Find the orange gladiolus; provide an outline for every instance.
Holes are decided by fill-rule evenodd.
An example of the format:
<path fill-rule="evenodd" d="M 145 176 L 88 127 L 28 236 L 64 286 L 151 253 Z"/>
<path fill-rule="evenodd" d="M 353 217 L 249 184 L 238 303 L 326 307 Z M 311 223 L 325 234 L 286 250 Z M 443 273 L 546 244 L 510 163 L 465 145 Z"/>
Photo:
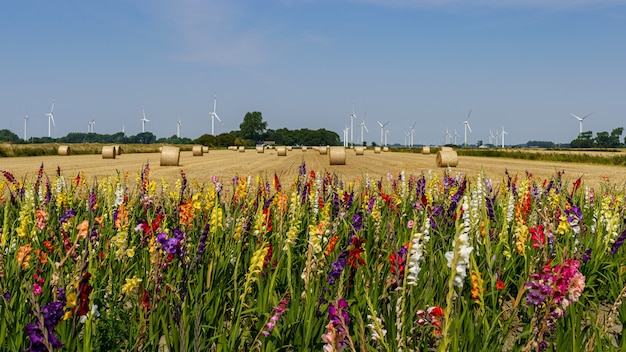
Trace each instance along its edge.
<path fill-rule="evenodd" d="M 16 258 L 17 262 L 23 270 L 29 267 L 30 265 L 29 261 L 31 257 L 30 253 L 31 253 L 32 249 L 31 245 L 27 244 L 19 247 L 18 250 Z"/>
<path fill-rule="evenodd" d="M 88 220 L 85 220 L 75 228 L 80 231 L 79 232 L 77 236 L 82 239 L 86 238 L 89 228 L 89 224 Z"/>

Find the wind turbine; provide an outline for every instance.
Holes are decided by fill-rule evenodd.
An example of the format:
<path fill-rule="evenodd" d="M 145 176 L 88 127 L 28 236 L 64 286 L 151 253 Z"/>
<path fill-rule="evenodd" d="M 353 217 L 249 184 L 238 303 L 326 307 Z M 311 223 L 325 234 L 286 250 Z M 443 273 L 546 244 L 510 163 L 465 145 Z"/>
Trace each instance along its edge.
<path fill-rule="evenodd" d="M 454 134 L 455 132 L 454 137 L 454 144 L 457 145 L 457 137 L 459 137 L 458 133 L 457 132 L 456 128 L 455 127 Z"/>
<path fill-rule="evenodd" d="M 142 133 L 146 132 L 145 131 L 145 123 L 147 122 L 151 122 L 151 121 L 147 119 L 145 115 L 145 111 L 142 105 L 142 110 L 143 118 L 141 119 L 142 123 Z"/>
<path fill-rule="evenodd" d="M 92 133 L 94 132 L 95 120 L 96 119 L 92 119 L 88 124 L 88 133 Z"/>
<path fill-rule="evenodd" d="M 364 114 L 364 117 L 361 123 L 360 122 L 361 128 L 361 145 L 363 145 L 364 141 L 364 130 L 367 131 L 368 134 L 370 132 L 365 124 L 366 111 Z"/>
<path fill-rule="evenodd" d="M 502 141 L 502 148 L 506 147 L 505 146 L 505 135 L 509 133 L 505 131 L 503 125 L 502 127 L 502 131 L 501 135 Z"/>
<path fill-rule="evenodd" d="M 27 141 L 27 122 L 29 119 L 29 117 L 27 113 L 24 117 L 24 141 Z"/>
<path fill-rule="evenodd" d="M 464 146 L 467 146 L 467 131 L 469 130 L 470 133 L 472 133 L 471 128 L 469 124 L 469 118 L 471 114 L 471 110 L 470 110 L 466 119 L 463 123 L 464 123 Z"/>
<path fill-rule="evenodd" d="M 223 123 L 221 119 L 219 117 L 216 112 L 216 95 L 214 95 L 214 105 L 213 112 L 211 112 L 211 135 L 215 136 L 214 129 L 214 119 L 217 118 L 217 119 L 223 126 Z"/>
<path fill-rule="evenodd" d="M 48 137 L 51 137 L 51 123 L 56 129 L 56 127 L 53 114 L 53 110 L 55 102 L 55 99 L 53 98 L 51 110 L 50 112 L 45 114 L 46 117 L 48 117 Z"/>
<path fill-rule="evenodd" d="M 411 125 L 410 132 L 410 147 L 413 147 L 414 145 L 414 140 L 415 130 L 414 128 L 416 124 L 416 120 L 412 126 Z"/>
<path fill-rule="evenodd" d="M 354 111 L 354 103 L 352 103 L 352 111 L 350 115 L 350 143 L 353 147 L 354 144 L 353 139 L 353 120 L 358 118 Z"/>
<path fill-rule="evenodd" d="M 585 119 L 592 114 L 593 114 L 593 112 L 581 117 L 580 117 L 572 113 L 570 114 L 579 121 L 579 134 L 582 134 L 583 130 L 583 120 Z"/>
<path fill-rule="evenodd" d="M 388 134 L 389 136 L 390 132 L 388 128 L 386 129 L 385 130 L 385 135 L 384 146 L 387 146 Z"/>
<path fill-rule="evenodd" d="M 383 123 L 377 120 L 377 122 L 381 128 L 381 145 L 385 144 L 384 143 L 385 127 L 389 122 L 390 121 Z"/>
<path fill-rule="evenodd" d="M 446 145 L 450 144 L 450 140 L 451 136 L 449 132 L 449 130 L 450 129 L 446 128 L 445 140 Z"/>
<path fill-rule="evenodd" d="M 343 137 L 344 143 L 344 147 L 348 147 L 348 133 L 350 129 L 348 126 L 345 126 L 345 129 L 343 131 L 344 139 Z"/>
<path fill-rule="evenodd" d="M 494 144 L 494 135 L 492 130 L 490 128 L 488 137 L 489 139 L 489 144 L 492 145 Z"/>
<path fill-rule="evenodd" d="M 180 138 L 180 129 L 182 125 L 182 123 L 179 116 L 178 115 L 177 128 L 177 137 Z"/>

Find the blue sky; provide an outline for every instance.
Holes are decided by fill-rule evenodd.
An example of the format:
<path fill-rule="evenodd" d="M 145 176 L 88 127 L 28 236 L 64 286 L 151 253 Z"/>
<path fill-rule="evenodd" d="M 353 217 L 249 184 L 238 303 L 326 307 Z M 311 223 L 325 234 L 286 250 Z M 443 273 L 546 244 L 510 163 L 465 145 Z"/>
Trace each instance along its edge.
<path fill-rule="evenodd" d="M 210 115 L 217 94 L 217 112 L 225 124 L 215 124 L 215 134 L 238 129 L 247 111 L 260 111 L 271 129 L 326 128 L 342 136 L 354 104 L 354 140 L 359 143 L 363 116 L 369 131 L 364 140 L 380 142 L 380 129 L 375 121 L 389 122 L 389 143 L 401 143 L 415 122 L 415 144 L 443 144 L 446 128 L 463 143 L 465 117 L 471 112 L 468 143 L 489 142 L 489 130 L 507 130 L 505 144 L 520 144 L 531 140 L 570 141 L 578 136 L 579 122 L 569 114 L 593 114 L 584 121 L 584 130 L 598 132 L 626 126 L 626 0 L 405 0 L 125 1 L 24 1 L 3 2 L 0 14 L 0 68 L 0 129 L 6 128 L 23 137 L 25 113 L 29 115 L 28 136 L 48 136 L 47 114 L 55 98 L 53 138 L 72 132 L 87 132 L 89 120 L 95 119 L 94 132 L 113 134 L 125 128 L 127 136 L 141 132 L 142 105 L 149 120 L 145 129 L 161 138 L 175 135 L 179 115 L 182 122 L 181 136 L 193 138 L 211 132 Z"/>

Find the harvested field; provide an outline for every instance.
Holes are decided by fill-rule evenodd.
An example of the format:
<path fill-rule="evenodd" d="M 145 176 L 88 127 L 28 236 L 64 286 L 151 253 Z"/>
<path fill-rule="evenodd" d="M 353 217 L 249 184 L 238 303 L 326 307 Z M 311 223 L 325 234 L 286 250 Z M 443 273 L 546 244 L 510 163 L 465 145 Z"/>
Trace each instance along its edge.
<path fill-rule="evenodd" d="M 191 151 L 181 151 L 179 167 L 159 166 L 160 153 L 148 153 L 124 154 L 113 160 L 104 160 L 98 155 L 43 156 L 0 158 L 0 169 L 9 171 L 19 178 L 32 178 L 36 176 L 39 167 L 43 162 L 45 172 L 52 176 L 58 165 L 64 175 L 69 176 L 84 171 L 88 178 L 99 178 L 119 172 L 127 172 L 132 176 L 138 174 L 145 163 L 150 163 L 151 179 L 165 179 L 168 183 L 176 181 L 183 169 L 189 179 L 194 179 L 200 183 L 208 182 L 213 175 L 223 178 L 231 178 L 236 175 L 258 175 L 269 177 L 276 173 L 281 179 L 288 180 L 297 175 L 298 168 L 304 161 L 310 171 L 335 173 L 346 179 L 351 179 L 368 176 L 375 179 L 403 171 L 407 174 L 419 174 L 430 170 L 441 172 L 442 168 L 436 167 L 436 154 L 401 153 L 393 152 L 378 155 L 372 150 L 366 150 L 363 156 L 357 156 L 353 153 L 346 153 L 346 165 L 329 165 L 328 156 L 315 153 L 288 152 L 286 157 L 277 157 L 277 150 L 269 150 L 265 153 L 233 153 L 227 150 L 216 150 L 202 158 L 194 158 Z M 495 182 L 502 180 L 506 169 L 512 175 L 524 175 L 527 171 L 540 178 L 549 178 L 558 171 L 565 171 L 564 179 L 572 181 L 581 176 L 587 185 L 597 188 L 605 176 L 611 182 L 621 186 L 626 179 L 626 167 L 585 164 L 465 156 L 459 156 L 458 166 L 452 169 L 453 174 L 459 172 L 473 178 L 482 170 Z"/>

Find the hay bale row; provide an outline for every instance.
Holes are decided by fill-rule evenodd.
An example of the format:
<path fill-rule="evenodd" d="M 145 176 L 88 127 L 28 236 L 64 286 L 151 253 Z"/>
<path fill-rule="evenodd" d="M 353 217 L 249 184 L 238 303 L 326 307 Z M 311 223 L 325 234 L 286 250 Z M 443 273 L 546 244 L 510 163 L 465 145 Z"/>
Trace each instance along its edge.
<path fill-rule="evenodd" d="M 386 146 L 384 146 L 382 150 L 384 152 L 388 152 L 389 150 L 390 149 Z"/>
<path fill-rule="evenodd" d="M 424 146 L 422 149 L 422 154 L 430 154 L 431 150 L 430 152 L 430 147 L 428 146 Z"/>
<path fill-rule="evenodd" d="M 345 165 L 346 161 L 346 154 L 345 147 L 330 147 L 330 150 L 328 154 L 329 156 L 330 165 Z"/>
<path fill-rule="evenodd" d="M 195 156 L 203 156 L 204 150 L 203 151 L 203 146 L 199 145 L 196 145 L 192 147 L 192 155 Z"/>
<path fill-rule="evenodd" d="M 161 153 L 160 166 L 178 166 L 180 158 L 180 148 L 172 146 L 163 146 L 161 149 Z"/>
<path fill-rule="evenodd" d="M 118 155 L 122 155 L 122 147 L 119 145 L 115 145 L 114 147 L 117 155 L 120 156 Z"/>
<path fill-rule="evenodd" d="M 321 147 L 317 147 L 317 149 L 320 155 L 327 155 L 328 151 L 328 148 L 325 146 L 319 146 Z"/>
<path fill-rule="evenodd" d="M 353 149 L 355 150 L 355 154 L 358 155 L 364 155 L 364 153 L 365 147 L 361 146 L 357 146 Z"/>
<path fill-rule="evenodd" d="M 239 146 L 238 149 L 239 152 L 241 153 L 245 152 L 245 147 L 243 146 Z"/>
<path fill-rule="evenodd" d="M 287 150 L 288 148 L 284 146 L 276 146 L 277 156 L 286 156 L 287 154 Z"/>
<path fill-rule="evenodd" d="M 307 151 L 307 147 L 306 146 L 302 146 L 301 148 L 302 152 L 306 152 Z"/>
<path fill-rule="evenodd" d="M 287 151 L 292 151 L 293 147 L 291 146 L 287 146 Z"/>
<path fill-rule="evenodd" d="M 374 153 L 376 154 L 380 154 L 381 152 L 381 147 L 376 146 L 375 148 L 374 146 Z"/>
<path fill-rule="evenodd" d="M 230 146 L 229 145 L 228 150 L 237 151 L 238 149 L 238 147 L 236 146 Z"/>
<path fill-rule="evenodd" d="M 256 149 L 257 153 L 264 153 L 264 149 L 266 149 L 262 146 L 256 146 Z"/>
<path fill-rule="evenodd" d="M 209 147 L 207 146 L 202 146 L 203 153 L 209 153 Z"/>
<path fill-rule="evenodd" d="M 71 150 L 69 146 L 59 146 L 58 149 L 58 155 L 61 156 L 67 156 L 71 155 Z"/>
<path fill-rule="evenodd" d="M 116 147 L 114 146 L 103 146 L 102 149 L 101 153 L 102 155 L 102 159 L 115 159 L 117 154 Z"/>
<path fill-rule="evenodd" d="M 443 149 L 439 151 L 436 156 L 436 162 L 438 167 L 456 167 L 458 164 L 458 157 L 456 151 L 452 150 L 445 150 L 442 148 Z"/>

